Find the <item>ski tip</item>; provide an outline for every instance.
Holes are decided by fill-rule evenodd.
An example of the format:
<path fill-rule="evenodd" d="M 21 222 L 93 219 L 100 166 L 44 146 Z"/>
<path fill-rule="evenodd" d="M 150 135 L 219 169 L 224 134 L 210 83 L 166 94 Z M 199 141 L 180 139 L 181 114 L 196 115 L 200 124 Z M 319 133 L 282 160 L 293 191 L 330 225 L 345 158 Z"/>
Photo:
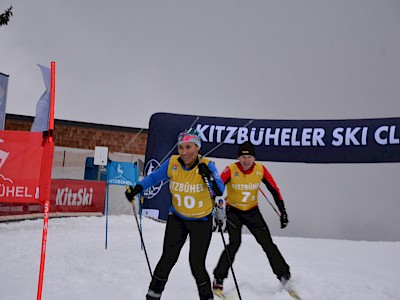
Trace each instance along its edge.
<path fill-rule="evenodd" d="M 213 289 L 213 293 L 218 299 L 227 300 L 238 300 L 238 297 L 236 293 L 232 292 L 228 293 L 230 294 L 226 294 L 221 290 L 217 289 Z"/>
<path fill-rule="evenodd" d="M 288 290 L 289 295 L 294 299 L 297 300 L 303 300 L 297 293 L 295 290 Z"/>
<path fill-rule="evenodd" d="M 218 289 L 213 289 L 212 291 L 214 295 L 215 295 L 221 299 L 225 300 L 229 299 L 223 294 L 222 290 Z"/>

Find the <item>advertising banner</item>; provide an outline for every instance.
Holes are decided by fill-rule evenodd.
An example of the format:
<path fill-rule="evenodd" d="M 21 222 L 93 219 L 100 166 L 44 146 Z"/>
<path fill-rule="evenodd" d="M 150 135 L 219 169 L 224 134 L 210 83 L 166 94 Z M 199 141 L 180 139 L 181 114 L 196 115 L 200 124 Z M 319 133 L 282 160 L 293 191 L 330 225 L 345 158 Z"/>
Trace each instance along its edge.
<path fill-rule="evenodd" d="M 43 140 L 41 132 L 4 131 L 0 131 L 0 202 L 19 203 L 37 203 L 41 201 L 40 196 L 40 179 L 42 160 L 45 160 L 44 147 Z M 48 157 L 52 162 L 52 157 Z M 52 155 L 51 151 L 48 155 Z"/>
<path fill-rule="evenodd" d="M 104 210 L 106 183 L 102 181 L 74 180 L 53 179 L 51 182 L 50 207 L 50 217 L 59 216 L 102 215 L 104 214 Z M 39 204 L 7 203 L 0 203 L 0 220 L 4 220 L 21 219 L 33 217 L 43 217 L 43 205 Z"/>
<path fill-rule="evenodd" d="M 172 154 L 177 154 L 176 142 L 178 134 L 186 128 L 195 128 L 199 133 L 202 141 L 201 154 L 209 157 L 237 159 L 238 145 L 246 141 L 250 141 L 255 145 L 256 159 L 260 161 L 288 162 L 299 163 L 383 163 L 400 162 L 400 118 L 324 120 L 270 120 L 210 117 L 204 116 L 184 115 L 165 113 L 156 113 L 150 119 L 145 166 L 145 174 L 152 172 Z M 161 183 L 144 192 L 146 200 L 142 207 L 153 214 L 158 214 L 158 218 L 165 220 L 171 203 L 167 184 Z"/>
<path fill-rule="evenodd" d="M 138 180 L 138 175 L 137 164 L 130 162 L 123 162 L 109 161 L 107 168 L 107 180 L 108 184 L 117 185 L 121 185 L 125 186 L 127 185 L 131 186 L 135 185 Z"/>
<path fill-rule="evenodd" d="M 104 214 L 104 209 L 105 197 L 106 183 L 101 181 L 73 180 L 52 180 L 50 206 L 50 212 L 54 212 L 58 214 L 63 213 L 93 213 Z"/>

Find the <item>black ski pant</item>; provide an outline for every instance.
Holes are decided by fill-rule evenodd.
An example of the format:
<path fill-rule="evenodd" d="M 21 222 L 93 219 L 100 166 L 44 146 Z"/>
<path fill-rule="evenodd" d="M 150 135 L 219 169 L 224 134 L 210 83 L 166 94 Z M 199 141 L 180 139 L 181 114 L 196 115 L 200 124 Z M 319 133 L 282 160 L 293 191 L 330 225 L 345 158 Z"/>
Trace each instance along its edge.
<path fill-rule="evenodd" d="M 282 275 L 290 274 L 290 269 L 276 245 L 273 242 L 267 225 L 258 207 L 256 207 L 248 211 L 242 211 L 228 205 L 226 209 L 227 222 L 226 224 L 229 236 L 229 243 L 227 247 L 230 257 L 230 259 L 225 248 L 222 253 L 215 269 L 213 273 L 215 278 L 219 278 L 223 279 L 227 278 L 230 265 L 230 261 L 233 263 L 236 254 L 240 246 L 241 242 L 242 228 L 244 224 L 247 227 L 260 245 L 266 254 L 273 272 L 279 280 Z"/>
<path fill-rule="evenodd" d="M 210 279 L 206 267 L 205 262 L 211 239 L 212 233 L 212 218 L 210 214 L 206 220 L 185 220 L 171 213 L 167 218 L 162 255 L 155 269 L 149 288 L 155 292 L 161 294 L 163 290 L 173 267 L 177 261 L 182 248 L 186 241 L 188 234 L 190 243 L 189 258 L 190 268 L 197 285 L 199 294 L 201 300 L 207 300 L 213 298 Z"/>

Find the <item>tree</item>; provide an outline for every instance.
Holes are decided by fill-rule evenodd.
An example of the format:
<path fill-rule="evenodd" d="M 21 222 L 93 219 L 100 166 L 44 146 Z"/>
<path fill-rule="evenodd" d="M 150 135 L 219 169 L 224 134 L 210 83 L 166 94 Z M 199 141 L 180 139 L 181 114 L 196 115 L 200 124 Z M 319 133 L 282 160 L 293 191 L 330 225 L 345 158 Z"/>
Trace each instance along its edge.
<path fill-rule="evenodd" d="M 7 25 L 11 16 L 13 15 L 12 10 L 12 6 L 10 6 L 10 8 L 6 10 L 5 11 L 4 13 L 0 15 L 0 28 L 3 25 Z"/>

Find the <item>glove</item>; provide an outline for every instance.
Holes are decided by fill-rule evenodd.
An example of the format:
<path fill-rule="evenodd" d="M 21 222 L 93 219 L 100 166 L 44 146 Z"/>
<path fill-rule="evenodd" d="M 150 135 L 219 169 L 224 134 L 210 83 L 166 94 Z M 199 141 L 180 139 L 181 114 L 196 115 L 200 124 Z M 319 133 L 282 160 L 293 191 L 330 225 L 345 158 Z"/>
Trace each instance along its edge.
<path fill-rule="evenodd" d="M 135 196 L 143 191 L 143 189 L 141 185 L 138 184 L 133 187 L 134 186 L 129 186 L 126 188 L 125 195 L 128 201 L 131 202 L 133 201 L 133 199 Z"/>
<path fill-rule="evenodd" d="M 199 173 L 203 178 L 207 178 L 209 181 L 211 180 L 211 176 L 212 174 L 210 170 L 206 164 L 202 162 L 198 164 L 198 169 Z"/>
<path fill-rule="evenodd" d="M 281 213 L 280 217 L 281 229 L 285 228 L 288 224 L 289 223 L 287 214 L 285 210 L 282 210 Z"/>

